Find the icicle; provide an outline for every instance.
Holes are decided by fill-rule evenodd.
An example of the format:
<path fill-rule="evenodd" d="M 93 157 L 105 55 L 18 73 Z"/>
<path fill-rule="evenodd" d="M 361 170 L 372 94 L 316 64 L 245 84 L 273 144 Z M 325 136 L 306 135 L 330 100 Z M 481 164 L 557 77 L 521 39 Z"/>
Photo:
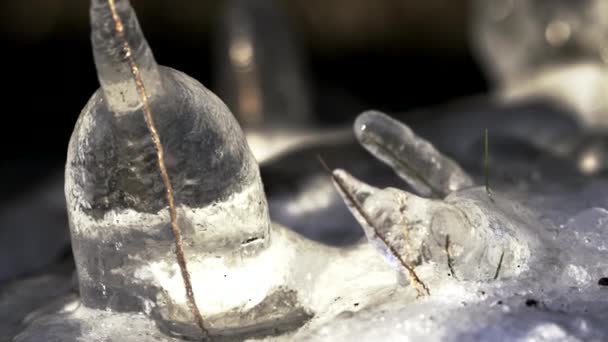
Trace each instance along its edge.
<path fill-rule="evenodd" d="M 130 61 L 134 62 L 143 81 L 148 97 L 162 96 L 162 87 L 159 69 L 152 52 L 142 32 L 135 14 L 128 0 L 92 0 L 90 10 L 93 52 L 99 80 L 104 93 L 104 97 L 110 110 L 117 114 L 132 111 L 142 106 L 138 92 L 137 86 L 132 76 L 133 66 Z"/>
<path fill-rule="evenodd" d="M 468 175 L 458 164 L 435 149 L 430 143 L 414 134 L 411 129 L 404 124 L 391 118 L 384 114 L 376 111 L 368 111 L 360 115 L 354 124 L 355 134 L 362 145 L 376 157 L 393 168 L 397 174 L 412 186 L 420 195 L 442 198 L 450 193 L 473 185 L 473 181 Z"/>

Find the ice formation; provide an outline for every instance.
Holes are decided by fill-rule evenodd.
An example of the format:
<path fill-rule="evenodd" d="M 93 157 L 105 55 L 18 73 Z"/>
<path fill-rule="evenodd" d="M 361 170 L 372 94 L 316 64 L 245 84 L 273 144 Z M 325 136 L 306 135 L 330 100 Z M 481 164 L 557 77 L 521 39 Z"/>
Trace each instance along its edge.
<path fill-rule="evenodd" d="M 438 152 L 431 144 L 417 137 L 410 128 L 377 111 L 369 111 L 359 116 L 355 123 L 355 133 L 360 143 L 377 158 L 391 166 L 401 178 L 405 180 L 419 193 L 426 196 L 443 197 L 454 191 L 469 187 L 473 184 L 471 178 L 453 161 Z"/>
<path fill-rule="evenodd" d="M 493 177 L 491 195 L 480 183 L 479 171 L 465 168 L 400 122 L 378 112 L 366 112 L 355 121 L 355 134 L 362 145 L 403 179 L 418 195 L 397 187 L 381 188 L 366 184 L 342 169 L 330 171 L 330 176 L 367 238 L 349 247 L 329 247 L 307 239 L 270 221 L 258 166 L 234 117 L 222 102 L 202 85 L 179 71 L 157 65 L 127 0 L 91 1 L 92 43 L 101 86 L 80 115 L 69 146 L 65 186 L 80 297 L 70 294 L 70 278 L 35 278 L 4 289 L 0 297 L 0 311 L 9 312 L 15 298 L 22 298 L 31 312 L 22 320 L 26 326 L 13 341 L 68 340 L 92 341 L 191 340 L 341 341 L 468 340 L 605 340 L 608 336 L 604 321 L 608 311 L 606 296 L 608 245 L 608 184 L 602 179 L 583 176 L 566 156 L 577 149 L 562 141 L 567 148 L 556 148 L 553 142 L 574 131 L 566 119 L 549 125 L 535 114 L 525 119 L 548 129 L 538 134 L 524 134 L 516 127 L 494 122 L 502 138 L 490 150 L 506 171 Z M 476 148 L 468 123 L 456 125 L 447 118 L 444 123 L 434 123 L 432 129 L 453 133 L 459 144 L 450 144 L 442 133 L 437 141 L 461 158 Z M 523 150 L 527 153 L 538 150 L 565 158 L 538 165 L 515 185 L 509 178 L 529 161 L 513 152 Z M 48 306 L 33 310 L 40 298 L 58 298 Z M 9 317 L 8 330 L 16 330 L 16 317 Z M 500 151 L 500 143 L 509 147 L 514 139 L 516 148 Z"/>
<path fill-rule="evenodd" d="M 128 1 L 92 1 L 91 8 L 92 42 L 101 88 L 90 100 L 79 119 L 70 143 L 66 171 L 66 190 L 73 246 L 78 272 L 82 302 L 86 307 L 131 312 L 145 312 L 171 324 L 193 322 L 192 316 L 184 305 L 195 306 L 184 292 L 193 292 L 182 281 L 181 273 L 190 273 L 195 298 L 207 316 L 211 316 L 247 300 L 235 295 L 232 304 L 208 294 L 207 283 L 197 276 L 199 267 L 213 273 L 219 261 L 237 266 L 241 262 L 232 255 L 244 253 L 257 255 L 267 246 L 270 224 L 258 167 L 232 114 L 219 99 L 203 86 L 183 73 L 157 65 Z M 175 261 L 183 251 L 186 260 L 198 261 L 175 270 Z M 184 249 L 174 251 L 174 241 Z M 161 308 L 156 305 L 160 302 L 167 304 Z"/>
<path fill-rule="evenodd" d="M 342 264 L 340 274 L 353 278 L 363 272 L 345 264 L 372 264 L 389 274 L 374 281 L 383 284 L 394 280 L 394 274 L 374 260 L 359 260 L 370 253 L 365 245 L 349 253 L 315 244 L 270 223 L 258 167 L 232 114 L 218 98 L 197 82 L 182 73 L 156 64 L 128 1 L 93 1 L 91 8 L 93 47 L 101 88 L 88 103 L 78 121 L 70 144 L 66 169 L 66 190 L 73 246 L 83 307 L 72 319 L 78 320 L 85 310 L 88 317 L 104 310 L 120 313 L 144 314 L 154 320 L 161 329 L 171 335 L 191 338 L 259 335 L 280 332 L 302 324 L 333 300 L 334 291 L 327 291 L 335 267 Z M 306 260 L 311 265 L 294 269 L 298 259 Z"/>
<path fill-rule="evenodd" d="M 602 277 L 608 271 L 605 264 L 607 231 L 606 198 L 589 193 L 589 189 L 579 190 L 574 195 L 586 199 L 587 203 L 565 210 L 556 201 L 550 185 L 540 192 L 539 181 L 530 181 L 526 187 L 537 191 L 531 199 L 512 188 L 490 193 L 483 187 L 469 186 L 453 191 L 443 200 L 423 198 L 395 188 L 379 189 L 361 182 L 342 170 L 334 170 L 333 175 L 334 183 L 363 229 L 369 241 L 393 268 L 409 276 L 413 286 L 419 288 L 419 294 L 430 294 L 430 299 L 401 304 L 387 300 L 364 312 L 332 321 L 304 336 L 304 340 L 326 340 L 346 341 L 356 338 L 364 340 L 509 340 L 518 338 L 525 341 L 548 340 L 604 340 L 607 334 L 600 323 L 608 308 L 608 301 L 603 300 Z M 369 150 L 399 172 L 400 165 L 394 166 L 397 159 L 411 164 L 428 156 L 453 163 L 421 138 L 406 133 L 400 139 L 421 147 L 416 151 L 387 147 L 404 145 L 389 138 L 383 147 Z M 372 126 L 376 137 L 393 137 L 393 131 L 410 131 L 407 126 L 376 112 L 361 114 L 354 128 L 361 131 L 361 122 L 365 122 L 365 128 Z M 428 176 L 427 183 L 432 184 L 437 175 L 421 166 L 420 176 Z M 606 183 L 601 181 L 601 191 L 606 191 Z M 457 174 L 470 178 L 459 169 Z M 579 213 L 568 219 L 569 213 Z M 410 177 L 403 178 L 413 185 Z M 395 152 L 387 157 L 388 150 Z"/>
<path fill-rule="evenodd" d="M 418 137 L 405 125 L 379 112 L 365 112 L 356 120 L 354 128 L 361 143 L 381 160 L 390 165 L 406 181 L 423 196 L 438 196 L 446 199 L 438 200 L 420 197 L 395 188 L 378 189 L 363 183 L 342 170 L 333 171 L 334 182 L 351 210 L 362 226 L 368 239 L 394 267 L 407 270 L 413 280 L 428 292 L 428 287 L 415 275 L 414 267 L 424 263 L 442 266 L 440 273 L 446 273 L 457 279 L 485 281 L 497 279 L 501 276 L 516 276 L 526 269 L 532 250 L 541 250 L 543 245 L 534 232 L 535 218 L 510 200 L 488 193 L 489 189 L 474 187 L 472 178 L 453 161 L 439 152 L 428 142 Z"/>

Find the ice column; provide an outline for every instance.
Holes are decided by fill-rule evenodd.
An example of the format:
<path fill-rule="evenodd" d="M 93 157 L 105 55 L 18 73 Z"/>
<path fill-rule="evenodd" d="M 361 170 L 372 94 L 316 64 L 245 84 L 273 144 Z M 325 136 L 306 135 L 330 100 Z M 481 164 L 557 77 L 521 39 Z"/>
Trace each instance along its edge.
<path fill-rule="evenodd" d="M 92 44 L 101 87 L 92 97 L 80 115 L 70 142 L 66 167 L 66 193 L 73 246 L 83 304 L 88 307 L 124 311 L 143 312 L 170 321 L 195 322 L 186 309 L 186 291 L 177 267 L 175 240 L 167 193 L 167 179 L 171 185 L 176 215 L 175 222 L 180 231 L 186 261 L 191 270 L 197 270 L 196 263 L 213 258 L 227 264 L 238 265 L 241 255 L 255 256 L 266 248 L 269 237 L 270 222 L 258 167 L 235 119 L 220 99 L 195 80 L 178 71 L 157 65 L 140 29 L 132 9 L 127 0 L 106 1 L 94 0 L 91 5 Z M 202 279 L 192 274 L 194 295 L 199 302 L 219 300 L 218 293 L 201 293 Z M 161 175 L 160 158 L 166 170 L 166 177 Z M 203 312 L 209 312 L 211 305 L 207 302 Z M 165 310 L 162 315 L 157 309 L 161 306 Z"/>

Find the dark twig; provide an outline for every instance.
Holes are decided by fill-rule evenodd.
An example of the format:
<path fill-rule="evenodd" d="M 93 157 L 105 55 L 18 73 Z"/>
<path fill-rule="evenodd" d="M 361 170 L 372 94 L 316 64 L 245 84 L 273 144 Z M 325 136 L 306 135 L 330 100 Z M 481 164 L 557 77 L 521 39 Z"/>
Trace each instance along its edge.
<path fill-rule="evenodd" d="M 453 260 L 451 256 L 450 249 L 450 238 L 449 233 L 447 236 L 446 234 L 445 244 L 444 246 L 447 258 L 447 264 L 450 271 L 452 275 L 455 279 L 458 279 L 454 270 L 453 265 Z"/>
<path fill-rule="evenodd" d="M 486 192 L 488 196 L 491 196 L 490 188 L 489 183 L 489 143 L 488 130 L 486 127 L 484 137 L 484 167 L 483 165 L 484 172 L 485 186 Z"/>
<path fill-rule="evenodd" d="M 502 266 L 504 255 L 504 250 L 501 254 L 497 268 L 493 279 L 495 280 L 498 279 L 499 274 Z"/>
<path fill-rule="evenodd" d="M 126 59 L 129 64 L 134 81 L 143 106 L 144 118 L 157 153 L 157 164 L 164 185 L 166 190 L 166 196 L 168 204 L 172 231 L 174 235 L 175 249 L 176 256 L 185 288 L 188 306 L 195 318 L 204 338 L 208 338 L 210 335 L 204 324 L 203 318 L 196 303 L 193 291 L 190 274 L 187 268 L 187 264 L 182 241 L 181 230 L 178 224 L 174 193 L 173 188 L 166 166 L 164 158 L 164 148 L 161 142 L 160 136 L 154 122 L 148 96 L 140 71 L 139 67 L 133 55 L 133 50 L 125 36 L 124 29 L 124 25 L 117 11 L 116 7 L 115 0 L 108 0 L 108 5 L 112 15 L 116 32 L 123 42 L 123 49 Z"/>

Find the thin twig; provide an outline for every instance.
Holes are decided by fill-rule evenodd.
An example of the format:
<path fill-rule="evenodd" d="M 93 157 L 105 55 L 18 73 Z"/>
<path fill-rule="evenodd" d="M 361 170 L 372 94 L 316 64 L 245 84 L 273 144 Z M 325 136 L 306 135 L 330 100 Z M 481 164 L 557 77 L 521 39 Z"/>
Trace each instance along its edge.
<path fill-rule="evenodd" d="M 450 238 L 449 234 L 447 234 L 445 240 L 445 244 L 444 246 L 447 258 L 447 264 L 450 271 L 452 275 L 455 279 L 458 279 L 454 270 L 453 265 L 453 260 L 451 256 L 450 249 Z"/>
<path fill-rule="evenodd" d="M 195 300 L 190 274 L 188 270 L 182 241 L 181 230 L 178 224 L 173 187 L 167 170 L 164 158 L 164 148 L 161 142 L 160 136 L 155 125 L 148 97 L 142 77 L 138 66 L 133 55 L 132 49 L 125 36 L 122 20 L 118 14 L 114 0 L 108 0 L 108 4 L 111 12 L 117 34 L 123 41 L 123 49 L 131 70 L 143 107 L 143 111 L 145 120 L 157 153 L 157 162 L 159 171 L 166 190 L 166 195 L 170 216 L 171 225 L 174 236 L 177 262 L 180 268 L 181 275 L 184 283 L 188 305 L 204 337 L 211 336 L 205 327 L 203 319 Z"/>
<path fill-rule="evenodd" d="M 488 196 L 491 196 L 490 188 L 489 183 L 489 143 L 488 130 L 486 127 L 484 137 L 484 172 L 485 186 L 486 192 Z"/>
<path fill-rule="evenodd" d="M 413 286 L 417 291 L 419 296 L 425 295 L 430 295 L 429 289 L 426 285 L 418 276 L 415 271 L 415 267 L 411 265 L 401 257 L 394 247 L 390 245 L 384 236 L 380 232 L 374 223 L 351 193 L 346 188 L 346 187 L 339 178 L 334 175 L 321 156 L 317 155 L 317 157 L 321 165 L 330 175 L 333 180 L 347 199 L 363 219 L 367 225 L 373 229 L 376 236 L 381 240 L 383 244 L 387 246 L 390 252 L 400 263 L 407 271 Z"/>
<path fill-rule="evenodd" d="M 495 272 L 494 278 L 493 278 L 494 280 L 498 279 L 499 274 L 502 266 L 504 255 L 504 251 L 502 251 L 497 268 Z"/>

